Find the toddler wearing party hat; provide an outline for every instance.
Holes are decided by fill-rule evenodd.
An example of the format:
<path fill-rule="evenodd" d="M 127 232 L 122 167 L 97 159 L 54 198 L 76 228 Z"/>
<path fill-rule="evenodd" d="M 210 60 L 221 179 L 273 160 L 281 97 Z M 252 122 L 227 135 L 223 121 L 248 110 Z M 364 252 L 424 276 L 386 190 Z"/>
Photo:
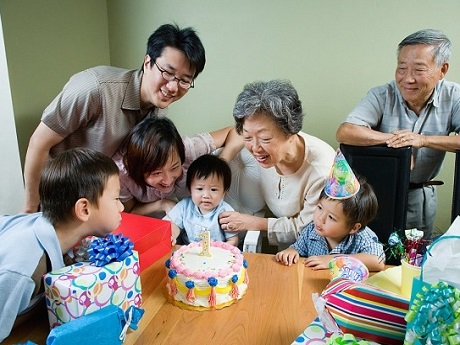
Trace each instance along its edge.
<path fill-rule="evenodd" d="M 371 271 L 381 271 L 384 267 L 384 250 L 375 233 L 367 227 L 368 223 L 374 219 L 377 213 L 378 204 L 376 196 L 371 186 L 362 177 L 357 178 L 342 153 L 338 151 L 329 177 L 321 194 L 311 222 L 302 230 L 296 242 L 286 249 L 276 254 L 276 260 L 288 266 L 298 262 L 300 256 L 305 257 L 305 265 L 314 269 L 329 269 L 329 262 L 337 256 L 349 255 L 361 261 Z"/>

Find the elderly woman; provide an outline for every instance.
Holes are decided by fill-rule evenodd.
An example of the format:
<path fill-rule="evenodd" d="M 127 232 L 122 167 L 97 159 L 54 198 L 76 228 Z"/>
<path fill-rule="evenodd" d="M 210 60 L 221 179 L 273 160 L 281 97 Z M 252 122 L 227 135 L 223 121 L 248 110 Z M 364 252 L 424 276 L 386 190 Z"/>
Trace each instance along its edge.
<path fill-rule="evenodd" d="M 281 248 L 293 243 L 306 225 L 312 220 L 319 196 L 334 160 L 335 152 L 330 145 L 319 139 L 301 131 L 303 116 L 301 102 L 296 91 L 289 81 L 274 80 L 266 82 L 256 82 L 246 85 L 238 97 L 234 108 L 233 115 L 236 122 L 236 131 L 242 136 L 246 147 L 262 167 L 260 181 L 266 204 L 276 218 L 265 218 L 234 212 L 222 212 L 219 220 L 224 231 L 235 231 L 254 230 L 267 231 L 269 244 L 276 244 Z"/>

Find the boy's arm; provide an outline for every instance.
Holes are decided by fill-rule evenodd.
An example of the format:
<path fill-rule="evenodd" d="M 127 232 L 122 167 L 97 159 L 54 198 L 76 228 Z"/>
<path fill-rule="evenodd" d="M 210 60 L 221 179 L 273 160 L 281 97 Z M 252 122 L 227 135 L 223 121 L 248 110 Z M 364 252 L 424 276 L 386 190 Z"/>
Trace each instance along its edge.
<path fill-rule="evenodd" d="M 370 272 L 371 271 L 380 271 L 384 269 L 385 264 L 384 260 L 380 257 L 376 255 L 364 253 L 359 253 L 357 254 L 350 254 L 350 256 L 352 256 L 358 259 L 364 263 Z"/>
<path fill-rule="evenodd" d="M 305 266 L 314 269 L 314 270 L 327 269 L 329 268 L 329 262 L 335 257 L 339 255 L 342 256 L 351 256 L 356 258 L 363 262 L 363 264 L 367 267 L 369 271 L 380 271 L 384 269 L 384 262 L 379 256 L 371 254 L 363 253 L 359 253 L 357 254 L 340 254 L 326 255 L 312 256 L 308 257 L 305 261 Z"/>
<path fill-rule="evenodd" d="M 32 279 L 28 278 L 23 275 L 9 271 L 0 271 L 0 343 L 10 334 L 18 314 L 20 310 L 24 309 L 28 306 L 35 285 Z"/>
<path fill-rule="evenodd" d="M 329 267 L 329 262 L 336 256 L 340 254 L 335 254 L 333 255 L 323 255 L 311 256 L 305 259 L 304 265 L 313 269 L 314 270 L 328 269 Z"/>

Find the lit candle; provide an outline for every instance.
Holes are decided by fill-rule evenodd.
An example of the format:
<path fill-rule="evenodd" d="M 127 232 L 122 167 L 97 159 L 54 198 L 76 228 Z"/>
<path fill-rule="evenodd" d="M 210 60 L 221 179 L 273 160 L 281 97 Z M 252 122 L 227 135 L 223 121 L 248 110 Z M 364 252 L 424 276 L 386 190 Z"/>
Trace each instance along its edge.
<path fill-rule="evenodd" d="M 209 230 L 205 230 L 199 234 L 199 238 L 203 239 L 202 240 L 201 242 L 202 246 L 202 250 L 200 253 L 201 256 L 206 256 L 210 257 L 211 256 L 210 249 L 210 232 Z"/>

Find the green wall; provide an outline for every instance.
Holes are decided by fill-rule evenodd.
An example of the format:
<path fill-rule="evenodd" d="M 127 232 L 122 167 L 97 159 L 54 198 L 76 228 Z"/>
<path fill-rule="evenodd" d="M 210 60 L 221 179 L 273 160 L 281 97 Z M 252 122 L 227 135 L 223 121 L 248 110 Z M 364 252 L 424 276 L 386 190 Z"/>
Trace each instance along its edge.
<path fill-rule="evenodd" d="M 193 26 L 198 32 L 205 46 L 207 57 L 205 71 L 197 78 L 196 87 L 179 102 L 170 106 L 170 115 L 183 135 L 212 130 L 232 123 L 232 107 L 238 93 L 247 82 L 277 78 L 289 78 L 300 93 L 306 115 L 303 130 L 319 137 L 336 147 L 335 132 L 340 122 L 370 87 L 393 80 L 397 45 L 404 36 L 422 28 L 442 29 L 453 41 L 453 54 L 447 79 L 460 82 L 460 19 L 460 2 L 453 0 L 428 1 L 424 0 L 323 0 L 251 1 L 235 0 L 229 1 L 195 0 L 191 1 L 129 0 L 87 0 L 83 1 L 57 0 L 0 0 L 0 9 L 3 21 L 20 147 L 23 156 L 31 132 L 38 122 L 42 111 L 60 89 L 71 74 L 86 67 L 99 64 L 109 64 L 129 68 L 138 68 L 142 63 L 147 38 L 156 27 L 167 22 L 175 22 L 182 26 Z M 443 232 L 450 223 L 450 210 L 452 187 L 453 155 L 449 154 L 441 176 L 447 184 L 438 188 L 440 200 L 436 227 Z"/>
<path fill-rule="evenodd" d="M 41 114 L 44 109 L 58 93 L 71 75 L 86 68 L 101 64 L 110 65 L 107 5 L 106 0 L 45 0 L 41 1 L 27 0 L 0 0 L 0 11 L 2 19 L 7 59 L 20 152 L 23 161 L 27 147 L 29 138 L 40 120 Z"/>

